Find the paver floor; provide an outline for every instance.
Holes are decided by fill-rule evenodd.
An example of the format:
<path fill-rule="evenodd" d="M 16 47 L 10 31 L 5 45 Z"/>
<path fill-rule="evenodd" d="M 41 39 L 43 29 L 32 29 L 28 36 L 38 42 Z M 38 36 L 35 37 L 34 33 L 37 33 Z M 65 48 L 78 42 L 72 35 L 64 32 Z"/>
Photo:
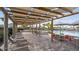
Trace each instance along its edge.
<path fill-rule="evenodd" d="M 57 40 L 53 42 L 52 43 L 50 37 L 46 34 L 47 35 L 44 34 L 39 36 L 39 35 L 32 34 L 31 32 L 24 32 L 22 33 L 25 39 L 27 39 L 28 43 L 29 42 L 28 46 L 29 50 L 34 51 L 78 51 L 79 49 L 77 48 L 73 45 L 67 42 L 62 42 L 64 41 L 60 42 L 62 41 L 57 41 Z"/>
<path fill-rule="evenodd" d="M 78 51 L 79 49 L 77 48 L 73 45 L 67 42 L 62 41 L 62 42 L 57 40 L 53 42 L 51 42 L 51 40 L 48 34 L 41 34 L 40 36 L 34 33 L 27 31 L 23 31 L 22 33 L 18 35 L 18 37 L 22 37 L 24 38 L 20 38 L 16 39 L 16 44 L 15 42 L 14 47 L 12 44 L 13 48 L 10 49 L 13 51 Z"/>

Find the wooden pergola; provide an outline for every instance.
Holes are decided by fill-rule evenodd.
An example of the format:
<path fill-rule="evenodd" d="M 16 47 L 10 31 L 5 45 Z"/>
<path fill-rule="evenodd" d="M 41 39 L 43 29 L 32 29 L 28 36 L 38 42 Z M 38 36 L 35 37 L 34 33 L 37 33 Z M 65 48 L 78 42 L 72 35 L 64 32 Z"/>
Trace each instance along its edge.
<path fill-rule="evenodd" d="M 79 12 L 74 12 L 75 7 L 1 7 L 0 9 L 3 11 L 4 15 L 4 50 L 7 51 L 8 49 L 8 18 L 10 18 L 12 20 L 13 24 L 13 35 L 15 39 L 15 34 L 17 31 L 17 25 L 18 25 L 21 24 L 19 25 L 24 24 L 31 25 L 36 24 L 36 25 L 41 23 L 44 22 L 51 21 L 51 35 L 53 31 L 53 20 L 59 19 L 65 17 L 77 14 L 79 14 Z"/>

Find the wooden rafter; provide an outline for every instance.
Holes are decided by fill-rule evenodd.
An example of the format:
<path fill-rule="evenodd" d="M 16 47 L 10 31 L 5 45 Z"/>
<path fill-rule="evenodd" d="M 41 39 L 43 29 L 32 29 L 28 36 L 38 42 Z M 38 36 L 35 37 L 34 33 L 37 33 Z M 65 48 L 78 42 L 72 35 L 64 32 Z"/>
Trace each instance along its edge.
<path fill-rule="evenodd" d="M 39 17 L 35 16 L 25 16 L 27 17 L 23 16 L 14 15 L 14 18 L 25 18 L 25 19 L 29 18 L 40 19 L 44 20 L 43 19 L 45 20 L 50 18 Z"/>
<path fill-rule="evenodd" d="M 23 12 L 11 10 L 11 11 L 8 10 L 8 12 L 16 13 L 17 14 L 27 15 L 34 16 L 47 18 L 51 18 L 53 16 L 44 16 L 46 15 L 42 16 L 41 14 L 34 13 L 28 14 L 27 12 Z"/>
<path fill-rule="evenodd" d="M 55 11 L 51 11 L 50 9 L 42 7 L 36 7 L 36 9 L 44 10 L 45 11 L 55 13 L 60 15 L 64 15 L 62 13 Z"/>
<path fill-rule="evenodd" d="M 19 11 L 19 12 L 30 12 L 27 9 L 22 9 L 22 8 L 12 7 L 11 10 Z M 43 15 L 46 14 L 46 12 L 44 13 L 44 12 L 42 12 L 42 10 L 38 12 L 37 12 L 39 9 L 36 9 L 35 7 L 33 11 L 31 11 L 32 13 L 37 13 L 37 14 Z M 47 14 L 47 16 L 50 16 L 50 17 L 55 17 L 56 15 L 52 14 L 51 12 L 50 14 Z M 33 8 L 33 7 L 32 7 Z M 42 13 L 41 12 L 42 12 Z"/>
<path fill-rule="evenodd" d="M 67 11 L 71 13 L 73 13 L 71 10 L 66 7 L 58 7 L 61 9 L 65 11 Z"/>

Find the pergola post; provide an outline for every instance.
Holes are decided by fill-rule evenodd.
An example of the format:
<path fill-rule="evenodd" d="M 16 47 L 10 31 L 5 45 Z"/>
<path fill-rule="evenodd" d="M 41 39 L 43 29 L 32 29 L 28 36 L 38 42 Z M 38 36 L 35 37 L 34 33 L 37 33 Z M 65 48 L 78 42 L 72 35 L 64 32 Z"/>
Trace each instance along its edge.
<path fill-rule="evenodd" d="M 31 25 L 29 26 L 30 28 L 29 27 L 30 31 L 31 33 Z"/>
<path fill-rule="evenodd" d="M 17 25 L 14 21 L 13 24 L 13 37 L 14 39 L 17 31 Z"/>
<path fill-rule="evenodd" d="M 40 22 L 39 24 L 39 31 L 40 29 Z"/>
<path fill-rule="evenodd" d="M 36 33 L 37 31 L 37 23 L 36 25 Z"/>
<path fill-rule="evenodd" d="M 53 18 L 51 21 L 51 41 L 53 41 Z"/>
<path fill-rule="evenodd" d="M 33 24 L 31 25 L 32 27 L 32 35 L 33 33 Z"/>
<path fill-rule="evenodd" d="M 40 35 L 40 26 L 41 26 L 39 22 L 39 37 Z"/>
<path fill-rule="evenodd" d="M 4 17 L 4 51 L 8 51 L 8 16 L 5 12 Z"/>

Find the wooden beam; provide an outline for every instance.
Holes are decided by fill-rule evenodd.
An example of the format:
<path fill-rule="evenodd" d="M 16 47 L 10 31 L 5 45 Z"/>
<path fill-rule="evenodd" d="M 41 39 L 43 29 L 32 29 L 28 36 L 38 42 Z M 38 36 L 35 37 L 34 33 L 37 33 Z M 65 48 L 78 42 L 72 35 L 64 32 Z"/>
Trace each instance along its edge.
<path fill-rule="evenodd" d="M 67 11 L 71 13 L 74 13 L 66 7 L 58 7 L 61 9 L 65 11 Z"/>
<path fill-rule="evenodd" d="M 30 15 L 25 17 L 26 16 L 21 16 L 15 15 L 12 17 L 16 18 L 14 17 L 19 18 L 31 18 L 42 19 L 50 19 L 45 17 L 35 16 L 31 15 L 30 17 Z"/>
<path fill-rule="evenodd" d="M 35 22 L 17 22 L 17 24 L 26 24 L 31 25 L 37 23 Z"/>
<path fill-rule="evenodd" d="M 25 14 L 25 15 L 29 13 L 25 12 L 24 12 L 13 10 L 6 10 L 9 12 L 21 14 Z"/>
<path fill-rule="evenodd" d="M 13 12 L 25 14 L 28 14 L 29 10 L 19 9 L 21 8 L 14 8 L 16 9 L 12 8 L 11 9 L 12 13 Z M 38 12 L 34 11 L 31 11 L 32 14 L 29 15 L 34 15 L 42 17 L 48 17 L 49 18 L 53 16 L 54 15 L 50 16 L 52 15 L 41 16 L 45 14 L 43 13 Z M 10 12 L 10 11 L 9 10 L 9 12 Z M 24 11 L 25 11 L 25 12 L 24 13 Z"/>
<path fill-rule="evenodd" d="M 27 11 L 28 10 L 21 8 L 23 7 L 17 8 L 19 7 L 10 7 L 10 9 L 14 9 L 23 11 Z"/>
<path fill-rule="evenodd" d="M 23 9 L 22 8 L 17 8 L 17 7 L 11 7 L 11 9 L 19 10 L 19 11 L 26 11 L 27 12 L 31 10 Z M 36 12 L 36 9 L 37 7 L 35 7 L 35 8 L 33 7 L 32 8 L 34 8 L 34 10 L 30 12 L 40 14 L 42 15 L 46 13 L 40 13 L 40 12 Z M 47 16 L 50 16 L 50 17 L 55 17 L 56 15 L 47 14 Z M 63 14 L 60 13 L 60 12 L 56 12 L 56 11 L 53 12 L 56 14 L 58 13 L 60 15 L 60 14 L 63 15 Z M 38 10 L 38 9 L 37 9 Z M 35 11 L 34 11 L 35 10 Z"/>
<path fill-rule="evenodd" d="M 24 12 L 29 12 L 29 11 L 33 13 L 36 13 L 42 15 L 46 13 L 41 13 L 36 11 L 34 7 L 34 10 L 32 11 L 25 9 L 15 7 L 11 7 L 12 10 L 16 10 L 17 12 L 17 9 L 20 13 L 22 10 L 22 12 L 26 11 Z M 53 16 L 54 18 L 54 15 L 47 14 L 49 15 L 46 16 L 51 16 L 52 17 Z M 33 8 L 32 6 L 31 8 Z"/>
<path fill-rule="evenodd" d="M 30 22 L 28 23 L 33 22 L 39 22 L 37 21 L 22 21 L 18 20 L 15 22 Z"/>
<path fill-rule="evenodd" d="M 32 18 L 31 17 L 27 18 L 14 18 L 15 20 L 19 20 L 26 19 L 24 20 L 32 19 L 36 20 L 36 18 Z M 37 20 L 43 20 L 45 19 L 40 19 L 40 18 Z"/>
<path fill-rule="evenodd" d="M 50 11 L 52 10 L 47 8 L 41 7 L 36 7 L 34 8 L 39 9 L 45 11 L 50 12 L 61 15 L 65 15 L 61 13 L 56 11 Z"/>
<path fill-rule="evenodd" d="M 17 18 L 26 18 L 23 16 L 19 16 L 15 15 L 12 17 Z"/>
<path fill-rule="evenodd" d="M 37 16 L 47 18 L 51 18 L 48 16 L 44 16 L 37 14 L 32 13 L 32 14 L 29 15 L 32 16 Z"/>
<path fill-rule="evenodd" d="M 37 16 L 49 18 L 52 17 L 48 15 L 46 16 L 41 16 L 44 15 L 36 12 L 31 12 L 30 16 Z M 27 10 L 27 12 L 23 12 L 14 10 L 9 11 L 11 10 L 6 10 L 9 12 L 16 13 L 20 14 L 29 15 L 28 12 Z"/>

